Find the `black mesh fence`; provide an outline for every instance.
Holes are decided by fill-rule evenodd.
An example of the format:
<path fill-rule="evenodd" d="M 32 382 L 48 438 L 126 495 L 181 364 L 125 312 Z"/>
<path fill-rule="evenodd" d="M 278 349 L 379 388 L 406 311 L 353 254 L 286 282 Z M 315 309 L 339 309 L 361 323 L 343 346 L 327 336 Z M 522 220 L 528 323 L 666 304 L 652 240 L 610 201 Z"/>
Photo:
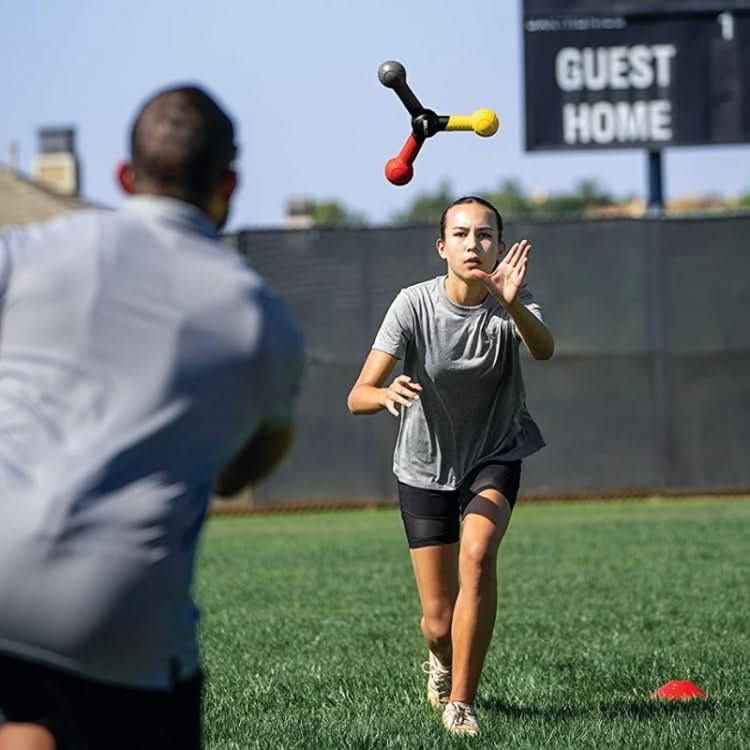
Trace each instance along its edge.
<path fill-rule="evenodd" d="M 556 355 L 550 362 L 536 362 L 525 356 L 523 363 L 529 409 L 544 433 L 548 447 L 525 462 L 522 495 L 552 495 L 740 491 L 750 489 L 750 242 L 750 216 L 714 218 L 508 223 L 506 239 L 530 238 L 534 246 L 528 281 L 556 338 Z M 277 473 L 255 490 L 257 504 L 382 502 L 396 499 L 391 464 L 397 421 L 385 412 L 369 417 L 352 417 L 345 402 L 388 305 L 400 288 L 442 273 L 445 269 L 434 248 L 434 228 L 385 228 L 353 230 L 247 231 L 232 238 L 254 266 L 282 296 L 305 330 L 308 349 L 308 369 L 300 406 L 297 441 L 290 457 Z"/>

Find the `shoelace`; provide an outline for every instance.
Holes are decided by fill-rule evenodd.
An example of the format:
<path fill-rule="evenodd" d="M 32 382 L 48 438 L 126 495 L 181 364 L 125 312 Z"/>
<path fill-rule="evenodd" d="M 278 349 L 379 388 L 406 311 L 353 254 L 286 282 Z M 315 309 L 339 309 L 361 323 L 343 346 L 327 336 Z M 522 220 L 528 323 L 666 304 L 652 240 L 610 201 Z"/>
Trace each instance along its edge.
<path fill-rule="evenodd" d="M 455 726 L 461 726 L 466 721 L 467 713 L 465 707 L 461 706 L 457 706 L 453 712 L 451 724 Z"/>
<path fill-rule="evenodd" d="M 459 727 L 464 725 L 465 723 L 474 724 L 476 721 L 474 713 L 469 707 L 460 704 L 454 703 L 451 706 L 451 715 L 450 722 L 451 726 Z"/>
<path fill-rule="evenodd" d="M 433 667 L 430 661 L 428 661 L 422 664 L 422 671 L 429 675 L 432 687 L 439 693 L 446 691 L 450 687 L 451 679 L 451 671 L 448 669 L 441 669 L 438 667 Z"/>

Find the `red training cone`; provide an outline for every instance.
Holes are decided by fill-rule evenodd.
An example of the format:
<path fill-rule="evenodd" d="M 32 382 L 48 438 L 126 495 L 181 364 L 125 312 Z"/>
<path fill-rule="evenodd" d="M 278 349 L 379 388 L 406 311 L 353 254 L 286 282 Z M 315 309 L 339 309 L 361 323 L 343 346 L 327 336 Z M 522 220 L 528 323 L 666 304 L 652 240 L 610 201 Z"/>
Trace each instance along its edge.
<path fill-rule="evenodd" d="M 706 693 L 693 682 L 673 680 L 666 683 L 651 695 L 651 699 L 679 700 L 702 699 L 706 698 Z"/>

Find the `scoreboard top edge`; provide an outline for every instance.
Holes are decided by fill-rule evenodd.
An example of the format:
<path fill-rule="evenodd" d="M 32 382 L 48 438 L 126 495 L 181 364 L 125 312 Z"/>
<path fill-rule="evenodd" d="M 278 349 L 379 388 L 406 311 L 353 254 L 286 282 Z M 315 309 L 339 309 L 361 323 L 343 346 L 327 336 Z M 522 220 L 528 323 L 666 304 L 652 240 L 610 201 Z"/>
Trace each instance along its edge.
<path fill-rule="evenodd" d="M 620 15 L 666 15 L 688 13 L 715 12 L 750 11 L 750 0 L 523 0 L 523 17 L 544 16 L 564 17 L 574 15 L 603 15 L 607 16 Z"/>

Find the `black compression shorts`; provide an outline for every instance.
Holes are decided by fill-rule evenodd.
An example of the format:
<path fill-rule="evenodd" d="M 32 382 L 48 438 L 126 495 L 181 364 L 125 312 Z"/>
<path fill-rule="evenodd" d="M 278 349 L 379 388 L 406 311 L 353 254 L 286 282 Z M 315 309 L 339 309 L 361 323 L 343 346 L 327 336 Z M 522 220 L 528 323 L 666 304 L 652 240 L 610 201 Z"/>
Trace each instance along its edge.
<path fill-rule="evenodd" d="M 495 489 L 505 497 L 512 509 L 516 501 L 520 482 L 521 460 L 515 461 L 487 463 L 470 472 L 460 486 L 453 490 L 434 490 L 418 488 L 398 482 L 398 491 L 401 514 L 409 546 L 414 548 L 458 542 L 460 534 L 460 520 L 468 513 L 476 512 L 482 514 L 482 504 L 475 499 L 483 489 Z"/>
<path fill-rule="evenodd" d="M 40 724 L 55 736 L 57 750 L 201 750 L 201 705 L 202 677 L 200 673 L 185 681 L 177 683 L 171 690 L 152 690 L 104 684 L 38 664 L 0 653 L 0 726 L 4 721 Z"/>

